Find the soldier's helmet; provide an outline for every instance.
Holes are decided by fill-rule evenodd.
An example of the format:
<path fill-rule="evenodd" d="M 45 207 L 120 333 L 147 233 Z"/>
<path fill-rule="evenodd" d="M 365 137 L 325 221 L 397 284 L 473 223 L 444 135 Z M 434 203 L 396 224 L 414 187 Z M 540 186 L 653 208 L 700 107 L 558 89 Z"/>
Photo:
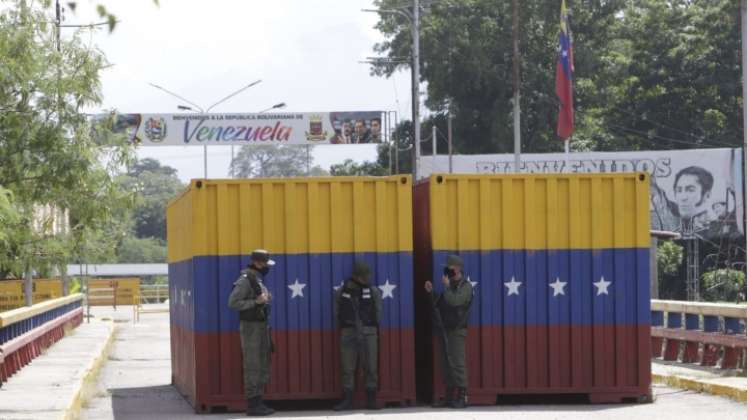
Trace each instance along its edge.
<path fill-rule="evenodd" d="M 252 252 L 251 257 L 252 261 L 264 262 L 269 266 L 275 266 L 275 261 L 270 258 L 269 252 L 263 249 L 257 249 Z"/>

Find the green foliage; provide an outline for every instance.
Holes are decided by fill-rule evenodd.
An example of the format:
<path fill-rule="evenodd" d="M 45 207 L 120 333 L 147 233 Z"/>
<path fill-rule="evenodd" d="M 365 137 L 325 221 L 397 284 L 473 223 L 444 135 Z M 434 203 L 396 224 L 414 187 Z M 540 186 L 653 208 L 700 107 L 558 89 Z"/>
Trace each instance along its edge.
<path fill-rule="evenodd" d="M 307 165 L 313 165 L 313 159 L 306 147 L 292 146 L 260 145 L 243 146 L 231 164 L 230 170 L 238 178 L 292 177 L 307 176 Z M 310 173 L 318 175 L 327 174 L 319 166 L 311 166 Z"/>
<path fill-rule="evenodd" d="M 158 160 L 147 158 L 136 162 L 131 166 L 126 175 L 119 179 L 123 189 L 134 194 L 133 225 L 134 233 L 139 238 L 157 238 L 166 241 L 166 208 L 169 201 L 174 198 L 183 190 L 184 186 L 178 178 L 175 169 L 168 166 L 162 166 Z"/>
<path fill-rule="evenodd" d="M 361 163 L 357 163 L 351 159 L 346 159 L 343 163 L 332 165 L 330 169 L 331 176 L 381 176 L 388 175 L 388 169 L 381 166 L 376 162 L 365 161 Z"/>
<path fill-rule="evenodd" d="M 731 0 L 576 0 L 568 3 L 573 15 L 571 24 L 574 40 L 576 129 L 572 147 L 577 150 L 643 150 L 719 146 L 738 146 L 742 137 L 739 2 Z M 421 78 L 427 85 L 427 106 L 440 117 L 450 109 L 454 117 L 454 153 L 503 153 L 513 151 L 512 127 L 512 2 L 488 0 L 445 0 L 425 5 L 421 29 Z M 554 90 L 559 24 L 559 1 L 529 0 L 519 2 L 520 16 L 522 152 L 562 151 L 562 145 L 554 134 L 558 105 Z M 400 59 L 411 55 L 410 22 L 399 14 L 381 14 L 377 29 L 387 38 L 374 49 L 395 60 L 395 64 L 377 64 L 371 69 L 374 74 L 388 76 L 398 69 L 410 67 Z M 408 4 L 399 0 L 379 0 L 374 3 L 384 10 Z M 423 137 L 430 135 L 424 125 Z"/>
<path fill-rule="evenodd" d="M 117 250 L 118 260 L 119 263 L 165 263 L 167 259 L 167 248 L 163 242 L 155 238 L 140 238 L 128 237 L 123 239 Z"/>
<path fill-rule="evenodd" d="M 745 291 L 745 274 L 741 271 L 729 269 L 720 269 L 704 273 L 702 277 L 702 292 L 704 298 L 709 301 L 721 301 L 732 302 L 745 299 L 744 293 Z"/>
<path fill-rule="evenodd" d="M 684 248 L 682 246 L 678 245 L 672 241 L 659 241 L 656 255 L 658 272 L 663 275 L 671 275 L 677 273 L 683 261 Z"/>
<path fill-rule="evenodd" d="M 6 242 L 0 253 L 0 276 L 20 276 L 30 265 L 41 272 L 72 258 L 81 258 L 83 248 L 103 254 L 111 250 L 115 242 L 111 238 L 118 233 L 110 221 L 116 213 L 126 211 L 129 195 L 119 189 L 112 176 L 118 167 L 131 159 L 132 149 L 125 137 L 110 135 L 104 143 L 96 145 L 91 136 L 92 127 L 83 109 L 101 103 L 99 72 L 107 64 L 102 54 L 82 43 L 78 35 L 62 43 L 60 53 L 55 46 L 54 30 L 47 15 L 51 1 L 39 3 L 16 0 L 0 11 L 0 55 L 3 59 L 0 69 L 0 178 L 5 189 L 12 192 L 12 202 L 18 217 L 16 223 L 3 227 Z M 34 229 L 34 209 L 45 204 L 66 210 L 70 218 L 70 230 L 52 237 L 48 232 Z"/>
<path fill-rule="evenodd" d="M 81 280 L 78 278 L 73 278 L 71 280 L 69 292 L 71 294 L 80 293 L 82 288 L 81 285 Z"/>

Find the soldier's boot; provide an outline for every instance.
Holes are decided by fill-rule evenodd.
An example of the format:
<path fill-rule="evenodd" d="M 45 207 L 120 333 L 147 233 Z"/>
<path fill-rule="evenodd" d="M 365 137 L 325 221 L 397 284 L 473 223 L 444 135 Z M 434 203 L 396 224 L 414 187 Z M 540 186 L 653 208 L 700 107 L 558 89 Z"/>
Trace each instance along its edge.
<path fill-rule="evenodd" d="M 438 400 L 433 403 L 432 407 L 436 408 L 451 407 L 454 397 L 455 387 L 447 387 L 446 390 L 445 395 L 443 400 Z"/>
<path fill-rule="evenodd" d="M 375 388 L 370 388 L 366 390 L 367 397 L 367 401 L 366 408 L 370 410 L 378 410 L 379 408 L 378 404 L 377 403 L 377 389 Z"/>
<path fill-rule="evenodd" d="M 353 409 L 353 390 L 344 389 L 342 399 L 338 404 L 333 407 L 334 411 L 344 411 Z"/>
<path fill-rule="evenodd" d="M 269 412 L 269 415 L 274 414 L 275 410 L 272 408 L 266 405 L 264 401 L 260 395 L 259 400 L 259 404 L 265 412 Z"/>
<path fill-rule="evenodd" d="M 259 396 L 248 399 L 248 407 L 246 412 L 247 416 L 267 416 L 273 414 L 274 410 L 268 407 L 262 402 L 262 396 Z"/>
<path fill-rule="evenodd" d="M 467 397 L 465 388 L 457 388 L 456 396 L 450 405 L 451 408 L 458 409 L 462 409 L 467 407 Z"/>

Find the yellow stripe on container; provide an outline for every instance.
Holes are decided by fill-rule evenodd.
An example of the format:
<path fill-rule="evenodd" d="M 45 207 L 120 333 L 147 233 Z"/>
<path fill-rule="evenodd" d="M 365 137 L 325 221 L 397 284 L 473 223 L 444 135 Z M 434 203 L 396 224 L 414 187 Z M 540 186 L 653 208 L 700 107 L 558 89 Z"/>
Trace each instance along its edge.
<path fill-rule="evenodd" d="M 565 249 L 645 248 L 650 245 L 649 175 L 642 173 L 618 174 L 459 175 L 433 174 L 430 179 L 432 240 L 434 250 Z"/>
<path fill-rule="evenodd" d="M 244 255 L 257 248 L 267 248 L 271 253 L 294 254 L 308 253 L 389 252 L 412 251 L 412 184 L 409 176 L 386 177 L 341 177 L 244 180 L 206 180 L 193 181 L 186 192 L 170 203 L 167 212 L 168 262 L 177 262 L 196 256 L 231 255 Z"/>

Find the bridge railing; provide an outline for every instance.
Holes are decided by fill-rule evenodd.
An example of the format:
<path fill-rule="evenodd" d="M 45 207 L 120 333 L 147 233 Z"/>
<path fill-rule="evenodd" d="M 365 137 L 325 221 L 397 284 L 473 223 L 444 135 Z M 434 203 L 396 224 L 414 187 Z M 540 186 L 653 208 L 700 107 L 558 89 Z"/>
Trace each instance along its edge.
<path fill-rule="evenodd" d="M 652 300 L 651 307 L 652 313 L 652 357 L 670 361 L 679 361 L 683 363 L 698 363 L 703 366 L 718 366 L 724 369 L 744 368 L 747 361 L 747 335 L 745 335 L 745 324 L 747 320 L 747 305 L 709 303 L 661 300 Z"/>
<path fill-rule="evenodd" d="M 42 350 L 64 337 L 66 327 L 73 327 L 79 325 L 82 321 L 83 311 L 82 304 L 83 294 L 74 294 L 69 296 L 50 300 L 27 307 L 20 308 L 0 313 L 0 384 L 5 381 L 33 359 L 41 354 Z"/>

